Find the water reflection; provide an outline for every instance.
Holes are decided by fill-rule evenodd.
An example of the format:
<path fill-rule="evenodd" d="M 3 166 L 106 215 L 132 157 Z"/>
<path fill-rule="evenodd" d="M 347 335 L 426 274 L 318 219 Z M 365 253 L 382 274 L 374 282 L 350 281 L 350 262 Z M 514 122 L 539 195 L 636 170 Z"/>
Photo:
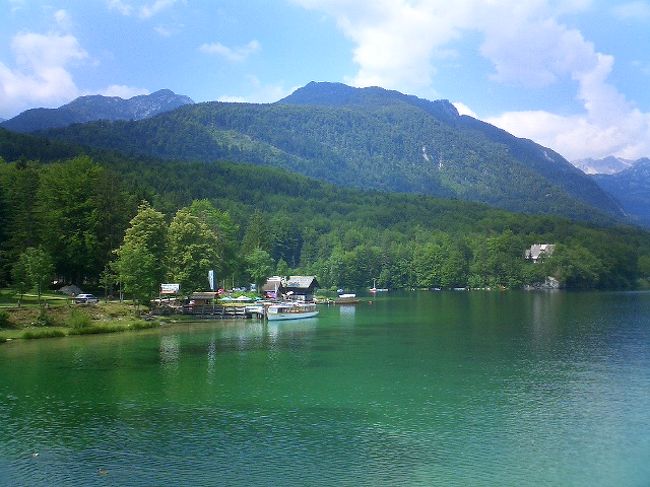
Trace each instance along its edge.
<path fill-rule="evenodd" d="M 558 313 L 562 298 L 561 293 L 557 291 L 539 291 L 530 293 L 532 315 L 531 320 L 532 346 L 538 350 L 546 348 L 557 336 L 559 320 Z"/>
<path fill-rule="evenodd" d="M 91 485 L 100 482 L 116 485 L 374 485 L 646 485 L 650 474 L 648 459 L 650 431 L 650 295 L 587 293 L 440 293 L 387 297 L 367 306 L 321 308 L 320 318 L 270 323 L 250 321 L 182 324 L 141 333 L 0 345 L 0 463 L 0 485 Z M 109 472 L 100 478 L 99 467 Z"/>
<path fill-rule="evenodd" d="M 347 305 L 339 305 L 339 313 L 340 323 L 344 325 L 350 325 L 354 324 L 356 312 L 356 308 L 357 306 L 353 304 Z"/>
<path fill-rule="evenodd" d="M 281 335 L 292 335 L 296 336 L 313 334 L 318 324 L 318 317 L 312 317 L 314 318 L 309 318 L 294 320 L 288 320 L 270 321 L 265 323 L 266 333 L 272 340 L 276 340 Z"/>
<path fill-rule="evenodd" d="M 179 335 L 169 335 L 165 336 L 162 336 L 160 340 L 160 361 L 163 366 L 166 367 L 176 368 L 180 357 L 180 339 Z"/>
<path fill-rule="evenodd" d="M 207 369 L 209 377 L 214 375 L 216 359 L 216 343 L 212 339 L 208 345 L 208 364 Z"/>

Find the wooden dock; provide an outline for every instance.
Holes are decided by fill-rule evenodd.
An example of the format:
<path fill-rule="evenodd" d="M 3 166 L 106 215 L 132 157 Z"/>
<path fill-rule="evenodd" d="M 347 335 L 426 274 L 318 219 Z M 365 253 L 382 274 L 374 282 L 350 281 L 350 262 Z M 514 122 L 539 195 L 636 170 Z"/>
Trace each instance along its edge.
<path fill-rule="evenodd" d="M 263 310 L 259 310 L 260 306 L 248 305 L 213 305 L 183 305 L 180 311 L 183 315 L 190 315 L 198 319 L 248 319 L 255 318 L 260 319 L 263 315 Z"/>

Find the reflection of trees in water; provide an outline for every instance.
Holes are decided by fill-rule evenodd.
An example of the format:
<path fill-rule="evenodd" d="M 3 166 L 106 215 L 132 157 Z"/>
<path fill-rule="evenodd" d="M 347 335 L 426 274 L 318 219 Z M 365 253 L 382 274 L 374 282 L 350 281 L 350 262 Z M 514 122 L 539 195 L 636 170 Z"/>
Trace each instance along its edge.
<path fill-rule="evenodd" d="M 558 328 L 559 318 L 558 314 L 559 310 L 559 305 L 563 299 L 561 291 L 548 291 L 532 292 L 530 296 L 532 301 L 531 308 L 531 334 L 532 346 L 535 348 L 541 348 L 546 346 L 555 339 L 558 333 Z"/>

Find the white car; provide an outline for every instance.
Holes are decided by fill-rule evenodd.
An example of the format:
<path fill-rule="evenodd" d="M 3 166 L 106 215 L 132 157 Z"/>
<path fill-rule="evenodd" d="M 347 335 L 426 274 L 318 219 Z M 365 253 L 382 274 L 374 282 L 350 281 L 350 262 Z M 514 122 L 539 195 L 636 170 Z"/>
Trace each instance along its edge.
<path fill-rule="evenodd" d="M 99 299 L 95 296 L 93 294 L 81 293 L 83 294 L 78 294 L 75 298 L 75 303 L 79 304 L 92 303 L 98 303 Z"/>

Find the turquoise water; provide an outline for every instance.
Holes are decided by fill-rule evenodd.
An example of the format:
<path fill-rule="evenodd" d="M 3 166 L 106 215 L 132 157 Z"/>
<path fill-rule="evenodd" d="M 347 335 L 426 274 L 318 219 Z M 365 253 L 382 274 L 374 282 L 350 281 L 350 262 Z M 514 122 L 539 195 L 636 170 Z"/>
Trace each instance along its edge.
<path fill-rule="evenodd" d="M 13 342 L 0 347 L 0 485 L 48 486 L 53 485 L 321 485 L 650 486 L 650 293 L 562 293 L 415 292 L 378 297 L 356 306 L 322 307 L 320 318 L 267 324 L 256 322 L 217 322 L 179 325 L 137 333 Z"/>

